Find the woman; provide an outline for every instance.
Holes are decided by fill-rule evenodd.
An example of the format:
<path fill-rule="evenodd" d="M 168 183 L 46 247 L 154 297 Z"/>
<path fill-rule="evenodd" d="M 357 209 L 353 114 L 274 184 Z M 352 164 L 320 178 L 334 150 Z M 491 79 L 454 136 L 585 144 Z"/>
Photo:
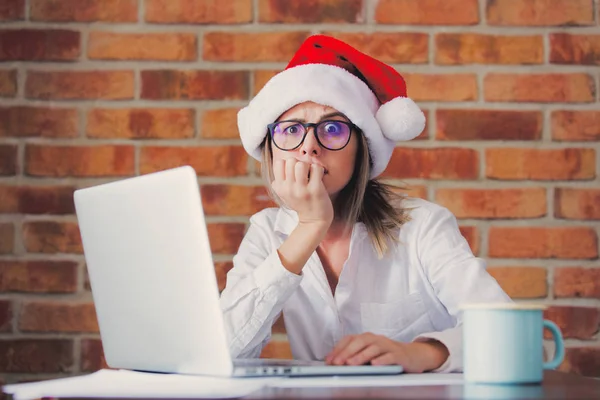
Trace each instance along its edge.
<path fill-rule="evenodd" d="M 284 71 L 273 77 L 238 116 L 241 140 L 248 153 L 261 161 L 268 188 L 280 207 L 266 209 L 252 216 L 249 228 L 234 259 L 221 300 L 231 352 L 237 358 L 257 357 L 270 338 L 271 326 L 282 312 L 294 359 L 326 360 L 335 365 L 401 364 L 407 372 L 462 371 L 462 338 L 459 305 L 466 302 L 511 301 L 486 270 L 483 260 L 474 257 L 458 228 L 455 218 L 447 209 L 423 200 L 402 197 L 375 179 L 387 167 L 395 142 L 415 138 L 423 130 L 425 119 L 419 107 L 407 97 L 404 80 L 394 69 L 333 38 L 317 35 L 306 40 Z"/>

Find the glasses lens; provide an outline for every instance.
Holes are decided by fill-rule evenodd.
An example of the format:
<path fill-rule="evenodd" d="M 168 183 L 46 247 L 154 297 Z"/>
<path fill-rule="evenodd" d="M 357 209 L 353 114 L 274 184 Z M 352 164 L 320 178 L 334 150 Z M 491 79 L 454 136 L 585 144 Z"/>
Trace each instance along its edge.
<path fill-rule="evenodd" d="M 328 149 L 335 150 L 343 148 L 348 142 L 352 128 L 347 123 L 340 121 L 325 121 L 318 125 L 317 134 L 322 145 Z"/>
<path fill-rule="evenodd" d="M 305 131 L 304 127 L 300 124 L 296 122 L 288 122 L 284 121 L 275 125 L 272 132 L 274 141 L 277 147 L 284 149 L 293 149 L 297 147 L 301 142 L 303 138 Z"/>

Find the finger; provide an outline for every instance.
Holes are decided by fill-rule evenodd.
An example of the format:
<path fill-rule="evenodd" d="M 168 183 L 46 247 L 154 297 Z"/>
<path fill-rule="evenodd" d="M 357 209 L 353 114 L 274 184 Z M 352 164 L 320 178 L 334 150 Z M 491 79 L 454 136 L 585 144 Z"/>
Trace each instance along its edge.
<path fill-rule="evenodd" d="M 308 180 L 308 175 L 309 165 L 303 162 L 298 161 L 295 165 L 295 181 L 299 183 L 301 183 L 305 185 L 308 184 L 309 178 Z"/>
<path fill-rule="evenodd" d="M 273 163 L 273 168 L 274 180 L 279 181 L 283 181 L 285 177 L 285 170 L 284 172 L 285 165 L 285 161 L 280 159 L 278 160 L 274 160 Z"/>
<path fill-rule="evenodd" d="M 320 185 L 321 182 L 323 178 L 324 172 L 324 168 L 320 166 L 315 164 L 311 164 L 310 171 L 310 176 L 309 183 L 311 186 L 316 185 Z"/>
<path fill-rule="evenodd" d="M 348 359 L 354 356 L 361 351 L 372 344 L 374 341 L 374 336 L 368 335 L 363 334 L 355 337 L 350 343 L 341 350 L 333 360 L 332 364 L 338 365 L 342 365 L 346 363 Z"/>
<path fill-rule="evenodd" d="M 371 360 L 371 365 L 392 365 L 399 364 L 395 358 L 393 354 L 388 352 L 381 355 Z"/>
<path fill-rule="evenodd" d="M 385 353 L 381 346 L 375 343 L 368 346 L 358 353 L 347 360 L 347 364 L 352 365 L 362 365 L 381 355 Z"/>
<path fill-rule="evenodd" d="M 337 356 L 339 352 L 343 349 L 353 340 L 354 336 L 350 335 L 343 337 L 337 344 L 336 344 L 334 348 L 327 356 L 325 360 L 327 363 L 331 363 L 333 359 Z"/>
<path fill-rule="evenodd" d="M 290 158 L 285 161 L 285 180 L 287 181 L 291 181 L 291 182 L 295 181 L 295 165 L 297 161 L 295 158 Z"/>

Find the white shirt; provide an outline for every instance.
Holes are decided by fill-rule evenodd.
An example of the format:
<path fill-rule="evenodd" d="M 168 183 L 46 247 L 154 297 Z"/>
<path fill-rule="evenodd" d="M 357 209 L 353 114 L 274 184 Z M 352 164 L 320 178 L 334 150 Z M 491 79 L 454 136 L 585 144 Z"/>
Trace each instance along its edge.
<path fill-rule="evenodd" d="M 386 257 L 379 259 L 362 222 L 353 227 L 348 258 L 343 267 L 333 296 L 318 254 L 314 252 L 299 275 L 290 272 L 281 265 L 277 250 L 297 224 L 297 213 L 286 208 L 268 208 L 252 216 L 248 230 L 233 261 L 234 267 L 228 272 L 226 287 L 220 297 L 230 349 L 234 358 L 256 358 L 270 339 L 272 325 L 282 312 L 292 353 L 295 359 L 322 360 L 345 335 L 370 332 L 403 342 L 432 338 L 441 341 L 448 348 L 450 356 L 436 372 L 462 371 L 462 321 L 459 305 L 472 302 L 504 302 L 511 301 L 495 280 L 486 272 L 484 260 L 474 256 L 459 229 L 454 215 L 446 208 L 421 199 L 406 198 L 403 203 L 411 219 L 400 228 L 399 243 Z"/>

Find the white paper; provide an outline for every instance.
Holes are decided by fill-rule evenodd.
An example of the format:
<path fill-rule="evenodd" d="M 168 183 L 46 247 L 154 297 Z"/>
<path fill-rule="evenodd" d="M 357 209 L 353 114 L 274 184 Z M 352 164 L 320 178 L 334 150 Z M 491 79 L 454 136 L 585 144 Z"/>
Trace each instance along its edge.
<path fill-rule="evenodd" d="M 288 387 L 362 387 L 385 386 L 423 386 L 446 385 L 458 385 L 463 384 L 463 374 L 459 373 L 434 373 L 412 374 L 405 373 L 397 375 L 365 376 L 346 376 L 324 377 L 303 377 L 291 378 L 274 382 L 270 386 L 279 388 Z"/>
<path fill-rule="evenodd" d="M 125 370 L 115 370 L 103 369 L 91 374 L 75 377 L 28 383 L 8 385 L 3 386 L 3 392 L 13 395 L 14 400 L 21 400 L 38 399 L 44 397 L 102 397 L 106 398 L 117 397 L 170 398 L 229 398 L 242 397 L 273 383 L 282 378 L 222 378 L 173 374 L 160 374 L 148 373 Z"/>

